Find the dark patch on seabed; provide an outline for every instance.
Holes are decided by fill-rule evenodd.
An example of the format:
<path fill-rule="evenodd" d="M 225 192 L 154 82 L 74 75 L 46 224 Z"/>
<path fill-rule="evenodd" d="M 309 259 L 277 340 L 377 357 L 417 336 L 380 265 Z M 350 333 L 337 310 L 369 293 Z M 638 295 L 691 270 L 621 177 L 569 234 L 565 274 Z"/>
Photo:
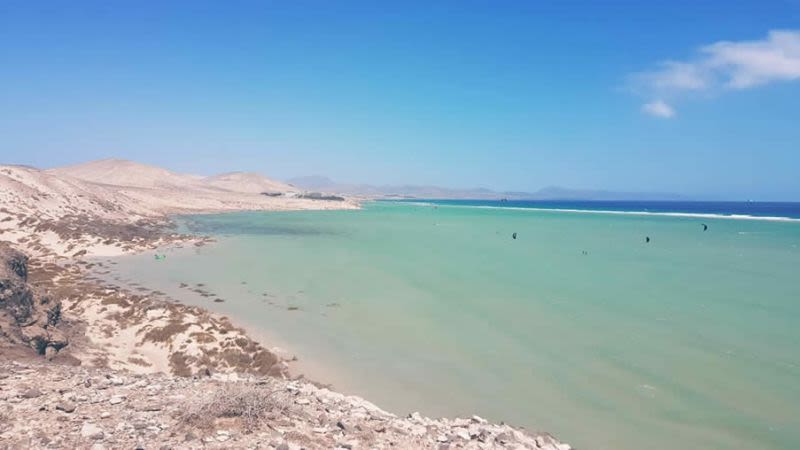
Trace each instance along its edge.
<path fill-rule="evenodd" d="M 199 234 L 225 236 L 250 235 L 271 235 L 304 236 L 335 235 L 340 234 L 330 231 L 312 227 L 295 226 L 281 226 L 266 224 L 251 224 L 227 222 L 221 223 L 195 222 L 185 222 L 186 228 L 192 233 Z"/>

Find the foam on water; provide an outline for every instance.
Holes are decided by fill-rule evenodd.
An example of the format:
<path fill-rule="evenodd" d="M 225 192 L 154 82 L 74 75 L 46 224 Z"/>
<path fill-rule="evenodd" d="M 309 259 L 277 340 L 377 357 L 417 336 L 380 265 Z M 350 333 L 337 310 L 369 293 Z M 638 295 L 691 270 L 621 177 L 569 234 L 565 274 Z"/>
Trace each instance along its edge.
<path fill-rule="evenodd" d="M 598 214 L 609 214 L 643 216 L 654 216 L 721 219 L 744 220 L 770 221 L 787 222 L 800 222 L 798 218 L 778 216 L 761 216 L 745 214 L 725 214 L 705 213 L 671 212 L 631 211 L 559 208 L 526 207 L 491 205 L 464 205 L 442 204 L 431 202 L 408 201 L 403 203 L 420 206 L 452 208 L 466 208 L 529 211 L 541 211 L 575 213 Z"/>

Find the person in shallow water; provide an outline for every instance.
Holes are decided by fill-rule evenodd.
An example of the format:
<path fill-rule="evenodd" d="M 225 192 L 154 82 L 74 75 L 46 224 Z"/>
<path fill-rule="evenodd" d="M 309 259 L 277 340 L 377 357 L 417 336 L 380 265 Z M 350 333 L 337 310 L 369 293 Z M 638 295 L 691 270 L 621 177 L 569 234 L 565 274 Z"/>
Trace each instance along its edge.
<path fill-rule="evenodd" d="M 650 237 L 648 236 L 647 235 L 645 240 L 647 244 L 648 243 L 650 242 Z"/>
<path fill-rule="evenodd" d="M 517 234 L 515 231 L 512 235 L 512 238 L 515 239 L 517 238 Z"/>
<path fill-rule="evenodd" d="M 703 231 L 707 231 L 708 227 L 707 225 L 703 223 L 702 225 L 703 227 Z"/>

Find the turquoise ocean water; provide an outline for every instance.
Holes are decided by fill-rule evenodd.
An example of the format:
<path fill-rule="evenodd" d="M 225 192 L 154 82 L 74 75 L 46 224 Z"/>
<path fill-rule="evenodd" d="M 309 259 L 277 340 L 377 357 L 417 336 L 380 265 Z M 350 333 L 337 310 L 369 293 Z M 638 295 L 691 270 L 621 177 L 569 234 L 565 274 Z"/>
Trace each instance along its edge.
<path fill-rule="evenodd" d="M 358 394 L 399 415 L 417 410 L 428 415 L 477 415 L 550 432 L 581 449 L 800 449 L 800 222 L 649 215 L 632 215 L 376 202 L 359 211 L 239 213 L 181 218 L 185 227 L 217 237 L 216 245 L 174 251 L 160 262 L 150 254 L 118 258 L 113 276 L 168 293 L 171 297 L 228 315 L 298 355 L 303 372 L 348 393 Z M 199 283 L 225 301 L 218 304 L 178 286 Z"/>

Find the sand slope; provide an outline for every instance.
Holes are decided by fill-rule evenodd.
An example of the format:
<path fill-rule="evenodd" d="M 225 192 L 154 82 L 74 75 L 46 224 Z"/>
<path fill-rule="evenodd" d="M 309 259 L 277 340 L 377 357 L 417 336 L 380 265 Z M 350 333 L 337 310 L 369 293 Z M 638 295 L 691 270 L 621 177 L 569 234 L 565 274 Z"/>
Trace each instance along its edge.
<path fill-rule="evenodd" d="M 38 215 L 53 219 L 69 214 L 83 214 L 106 219 L 123 219 L 130 220 L 131 216 L 153 217 L 167 214 L 239 210 L 350 209 L 358 206 L 352 201 L 335 202 L 283 197 L 266 197 L 260 192 L 290 192 L 292 187 L 259 175 L 250 173 L 234 173 L 208 177 L 174 173 L 165 169 L 123 160 L 110 159 L 56 169 L 43 170 L 22 166 L 0 166 L 0 202 L 6 210 L 15 214 Z"/>
<path fill-rule="evenodd" d="M 210 178 L 174 173 L 160 168 L 122 160 L 102 160 L 81 165 L 49 170 L 42 170 L 25 166 L 0 165 L 0 241 L 8 241 L 32 255 L 54 254 L 64 256 L 83 250 L 89 255 L 113 255 L 125 249 L 135 233 L 166 221 L 168 214 L 208 213 L 245 210 L 301 210 L 354 209 L 360 207 L 355 200 L 336 201 L 316 200 L 283 196 L 276 197 L 261 195 L 260 189 L 279 188 L 281 184 L 255 174 L 231 174 Z"/>
<path fill-rule="evenodd" d="M 179 187 L 184 188 L 198 185 L 202 177 L 175 173 L 162 168 L 120 159 L 106 159 L 48 170 L 45 172 L 57 176 L 65 176 L 99 184 L 118 186 L 148 188 L 174 188 Z"/>
<path fill-rule="evenodd" d="M 207 177 L 200 181 L 205 186 L 218 188 L 235 192 L 259 194 L 263 192 L 277 193 L 278 192 L 295 192 L 297 189 L 285 183 L 273 180 L 256 173 L 234 172 Z"/>
<path fill-rule="evenodd" d="M 136 211 L 137 214 L 155 214 L 155 211 L 142 205 L 125 205 L 131 200 L 120 193 L 103 185 L 90 183 L 74 178 L 58 176 L 48 172 L 25 166 L 0 166 L 0 209 L 19 215 L 28 215 L 51 219 L 57 219 L 69 214 L 84 214 L 111 219 L 124 218 L 130 213 Z"/>
<path fill-rule="evenodd" d="M 57 176 L 74 178 L 93 183 L 119 187 L 157 189 L 188 189 L 196 191 L 226 191 L 242 193 L 257 194 L 264 192 L 293 192 L 298 190 L 289 185 L 252 172 L 233 172 L 205 177 L 196 175 L 181 174 L 158 167 L 120 159 L 105 159 L 69 166 L 47 170 L 47 173 Z"/>

